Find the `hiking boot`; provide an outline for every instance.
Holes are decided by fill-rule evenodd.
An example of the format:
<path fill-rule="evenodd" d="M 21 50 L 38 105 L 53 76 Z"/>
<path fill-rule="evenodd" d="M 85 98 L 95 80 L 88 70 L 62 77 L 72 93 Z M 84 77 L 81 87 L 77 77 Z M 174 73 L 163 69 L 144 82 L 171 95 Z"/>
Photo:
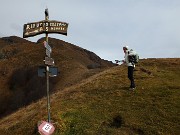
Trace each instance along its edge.
<path fill-rule="evenodd" d="M 134 88 L 129 88 L 130 91 L 134 91 L 136 89 Z"/>

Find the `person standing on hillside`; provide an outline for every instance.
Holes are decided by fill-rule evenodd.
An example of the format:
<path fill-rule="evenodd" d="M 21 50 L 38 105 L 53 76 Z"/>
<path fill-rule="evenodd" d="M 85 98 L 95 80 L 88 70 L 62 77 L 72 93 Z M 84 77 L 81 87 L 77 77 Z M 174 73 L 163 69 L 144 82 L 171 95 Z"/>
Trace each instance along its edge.
<path fill-rule="evenodd" d="M 122 63 L 125 63 L 128 67 L 128 77 L 130 81 L 130 90 L 135 90 L 135 88 L 134 75 L 133 76 L 134 72 L 135 64 L 130 58 L 131 55 L 132 57 L 135 53 L 131 48 L 130 50 L 128 46 L 124 46 L 123 49 L 123 50 L 125 54 L 124 58 L 126 59 L 122 61 L 124 62 Z"/>

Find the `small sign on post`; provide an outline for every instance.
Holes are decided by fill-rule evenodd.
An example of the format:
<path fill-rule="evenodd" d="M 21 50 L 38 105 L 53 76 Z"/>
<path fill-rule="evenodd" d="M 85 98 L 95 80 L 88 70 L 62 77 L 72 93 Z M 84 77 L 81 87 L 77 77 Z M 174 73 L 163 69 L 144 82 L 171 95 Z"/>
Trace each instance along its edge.
<path fill-rule="evenodd" d="M 58 71 L 58 67 L 50 66 L 49 69 L 49 77 L 55 77 L 59 75 L 60 73 L 60 71 Z M 38 69 L 38 76 L 41 77 L 45 77 L 46 73 L 46 67 L 44 66 L 39 66 Z"/>
<path fill-rule="evenodd" d="M 49 58 L 51 53 L 50 51 L 46 49 L 46 54 Z"/>
<path fill-rule="evenodd" d="M 55 128 L 52 124 L 45 121 L 41 121 L 43 122 L 39 125 L 38 130 L 41 135 L 52 135 L 55 129 Z"/>
<path fill-rule="evenodd" d="M 54 64 L 54 59 L 53 59 L 49 57 L 45 57 L 45 65 L 53 66 Z"/>
<path fill-rule="evenodd" d="M 44 45 L 47 50 L 51 53 L 52 51 L 52 49 L 46 41 L 44 41 Z"/>
<path fill-rule="evenodd" d="M 46 54 L 49 58 L 52 51 L 52 49 L 49 44 L 45 41 L 44 42 L 44 46 L 46 49 Z"/>

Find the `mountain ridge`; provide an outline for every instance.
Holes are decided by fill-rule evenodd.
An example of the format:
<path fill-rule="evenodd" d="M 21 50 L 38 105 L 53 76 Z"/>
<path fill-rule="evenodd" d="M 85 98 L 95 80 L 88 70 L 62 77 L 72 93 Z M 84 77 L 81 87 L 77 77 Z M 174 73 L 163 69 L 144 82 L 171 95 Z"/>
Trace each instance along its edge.
<path fill-rule="evenodd" d="M 137 87 L 134 92 L 128 90 L 129 85 L 129 81 L 127 77 L 127 69 L 126 65 L 120 65 L 118 66 L 105 61 L 99 61 L 99 57 L 92 58 L 83 48 L 79 48 L 58 40 L 50 39 L 49 44 L 51 44 L 53 49 L 52 56 L 55 60 L 56 65 L 60 68 L 60 75 L 56 78 L 52 78 L 50 87 L 54 89 L 51 94 L 51 119 L 56 129 L 54 133 L 58 135 L 60 134 L 64 135 L 71 134 L 115 135 L 124 134 L 124 135 L 135 134 L 141 135 L 148 134 L 177 134 L 180 132 L 179 127 L 180 118 L 178 114 L 179 113 L 180 103 L 179 96 L 180 98 L 180 86 L 179 82 L 180 76 L 180 58 L 168 58 L 158 59 L 154 58 L 146 59 L 141 59 L 137 65 L 134 74 Z M 44 80 L 37 77 L 36 76 L 37 67 L 43 63 L 44 52 L 42 43 L 43 39 L 35 44 L 29 45 L 20 45 L 20 48 L 4 48 L 0 49 L 0 53 L 4 49 L 15 53 L 7 53 L 7 57 L 3 57 L 0 60 L 0 75 L 1 84 L 0 89 L 1 95 L 5 95 L 0 99 L 1 107 L 5 106 L 6 107 L 15 102 L 24 97 L 24 94 L 30 96 L 41 94 L 45 91 Z M 21 135 L 34 135 L 38 134 L 37 127 L 38 123 L 42 120 L 47 120 L 47 113 L 46 96 L 44 92 L 44 96 L 38 98 L 30 102 L 27 105 L 16 108 L 13 113 L 1 118 L 0 121 L 0 133 L 6 135 L 10 134 Z M 102 66 L 88 69 L 88 65 L 97 63 Z M 11 102 L 6 99 L 13 93 L 14 95 L 18 91 L 19 93 L 15 96 Z M 43 90 L 39 93 L 33 93 L 32 95 L 24 90 L 27 90 L 31 92 L 41 90 Z M 18 62 L 18 67 L 12 67 Z M 2 101 L 8 101 L 4 103 Z"/>
<path fill-rule="evenodd" d="M 45 48 L 43 44 L 44 38 L 41 39 L 34 43 L 15 36 L 0 38 L 0 72 L 1 76 L 0 78 L 1 84 L 0 88 L 1 98 L 1 102 L 6 101 L 0 110 L 1 114 L 8 114 L 12 112 L 12 110 L 17 109 L 22 106 L 27 105 L 33 101 L 43 97 L 46 94 L 45 89 L 45 78 L 39 78 L 37 75 L 38 66 L 44 65 L 43 61 L 45 56 Z M 85 78 L 104 70 L 104 69 L 116 65 L 110 62 L 103 60 L 98 56 L 92 52 L 72 44 L 53 38 L 49 38 L 49 43 L 52 48 L 52 57 L 55 62 L 55 66 L 59 68 L 60 74 L 57 78 L 50 78 L 50 85 L 51 91 L 54 91 L 56 85 L 61 85 L 62 90 L 65 87 L 72 85 Z M 7 104 L 10 104 L 10 109 L 6 110 Z M 21 95 L 21 98 L 18 96 Z"/>

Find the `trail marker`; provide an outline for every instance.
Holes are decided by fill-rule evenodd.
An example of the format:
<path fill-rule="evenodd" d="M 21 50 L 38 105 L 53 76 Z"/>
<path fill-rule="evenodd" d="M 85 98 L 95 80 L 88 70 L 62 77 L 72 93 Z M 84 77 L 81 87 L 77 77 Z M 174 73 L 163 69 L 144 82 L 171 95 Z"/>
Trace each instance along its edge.
<path fill-rule="evenodd" d="M 24 27 L 23 38 L 25 38 L 34 36 L 45 33 L 45 34 L 48 33 L 55 33 L 60 34 L 67 35 L 68 23 L 64 22 L 55 21 L 45 20 L 44 21 L 36 22 L 35 22 L 24 24 Z"/>
<path fill-rule="evenodd" d="M 54 77 L 58 76 L 59 72 L 57 67 L 51 66 L 49 68 L 49 77 Z M 46 66 L 39 66 L 38 69 L 38 76 L 41 77 L 45 77 L 46 75 Z"/>
<path fill-rule="evenodd" d="M 55 129 L 53 125 L 52 124 L 45 121 L 44 121 L 39 125 L 38 130 L 41 135 L 52 135 Z"/>
<path fill-rule="evenodd" d="M 46 56 L 44 62 L 45 60 L 45 66 L 38 69 L 38 76 L 44 77 L 46 75 L 47 96 L 47 105 L 48 119 L 48 123 L 45 122 L 44 125 L 43 125 L 39 127 L 40 133 L 42 133 L 42 135 L 49 135 L 53 132 L 50 132 L 55 129 L 51 123 L 50 116 L 50 104 L 49 85 L 49 77 L 52 77 L 57 76 L 58 72 L 58 71 L 57 67 L 51 67 L 54 65 L 54 61 L 50 56 L 52 49 L 48 43 L 48 34 L 51 33 L 55 33 L 65 35 L 67 35 L 68 23 L 64 22 L 55 21 L 53 20 L 49 20 L 49 14 L 48 9 L 45 9 L 45 20 L 39 22 L 35 22 L 24 24 L 23 37 L 24 38 L 35 36 L 41 34 L 46 34 L 46 40 L 44 43 L 44 45 L 46 49 Z"/>
<path fill-rule="evenodd" d="M 45 61 L 44 59 L 45 63 L 45 65 L 54 66 L 54 59 L 53 59 L 49 57 L 45 57 Z"/>
<path fill-rule="evenodd" d="M 44 45 L 47 50 L 51 53 L 52 51 L 52 49 L 46 41 L 44 41 Z"/>
<path fill-rule="evenodd" d="M 50 57 L 51 53 L 50 51 L 46 49 L 46 56 Z"/>

